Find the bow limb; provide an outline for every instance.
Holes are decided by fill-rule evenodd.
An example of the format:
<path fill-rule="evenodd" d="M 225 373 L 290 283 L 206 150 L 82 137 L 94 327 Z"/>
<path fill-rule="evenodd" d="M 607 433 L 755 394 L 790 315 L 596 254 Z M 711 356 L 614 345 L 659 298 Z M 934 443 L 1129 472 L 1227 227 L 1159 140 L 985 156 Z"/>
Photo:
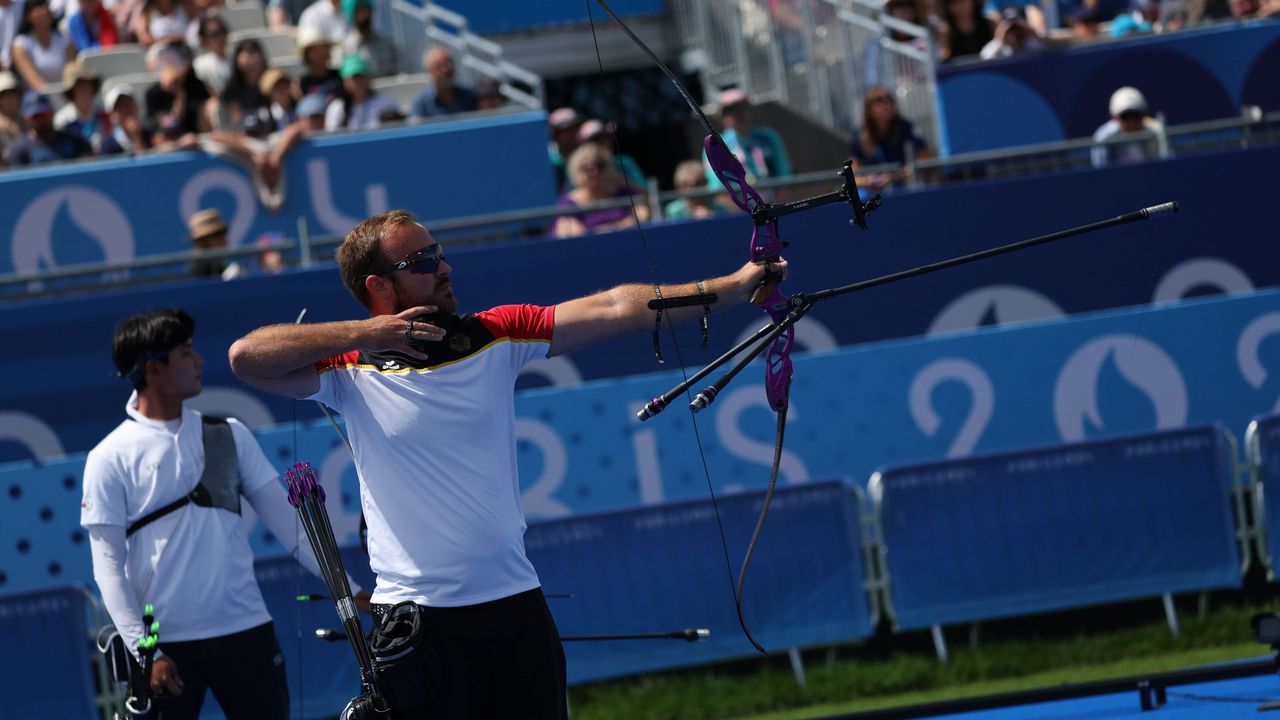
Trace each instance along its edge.
<path fill-rule="evenodd" d="M 779 237 L 777 219 L 756 222 L 756 212 L 768 205 L 758 191 L 750 184 L 746 170 L 724 141 L 683 83 L 617 15 L 604 0 L 595 0 L 627 36 L 670 80 L 706 132 L 703 144 L 708 164 L 735 204 L 752 218 L 755 228 L 748 248 L 751 262 L 766 264 L 780 259 L 783 243 Z M 766 518 L 779 472 L 791 379 L 793 370 L 790 355 L 794 340 L 794 328 L 789 326 L 771 342 L 766 355 L 766 393 L 770 406 L 779 415 L 773 465 L 766 495 L 734 587 L 735 607 L 742 630 L 753 646 L 762 653 L 767 652 L 753 637 L 745 621 L 743 602 L 747 570 Z M 776 278 L 767 275 L 752 296 L 750 301 L 760 307 L 776 325 L 791 311 L 790 303 L 777 286 Z M 727 546 L 709 471 L 706 470 L 707 485 L 712 499 L 728 566 Z M 594 20 L 587 0 L 594 35 Z"/>

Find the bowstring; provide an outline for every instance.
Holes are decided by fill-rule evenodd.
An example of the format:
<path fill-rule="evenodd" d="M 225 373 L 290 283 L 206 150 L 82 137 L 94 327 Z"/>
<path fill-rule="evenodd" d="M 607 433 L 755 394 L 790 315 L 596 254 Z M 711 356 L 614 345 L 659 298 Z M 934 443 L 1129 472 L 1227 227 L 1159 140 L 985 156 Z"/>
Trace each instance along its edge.
<path fill-rule="evenodd" d="M 727 577 L 740 620 L 742 616 L 740 597 L 735 589 L 733 568 L 717 497 L 714 490 L 695 412 L 690 409 L 689 414 L 694 437 L 716 520 Z M 651 280 L 655 288 L 660 287 L 651 249 L 647 242 L 636 208 L 636 202 L 629 179 L 623 173 L 623 180 L 628 192 L 631 210 L 636 223 L 636 229 L 641 241 Z M 585 0 L 597 61 L 599 77 L 603 78 L 604 70 L 591 0 Z M 687 381 L 688 375 L 675 329 L 668 312 L 666 325 L 683 379 Z M 672 80 L 676 80 L 670 70 L 649 51 L 620 21 L 620 26 Z M 696 112 L 700 120 L 709 130 L 713 129 L 697 105 L 682 87 L 682 83 L 674 82 L 681 95 Z M 616 155 L 621 156 L 621 146 L 616 131 L 612 137 Z M 686 388 L 685 395 L 687 402 L 692 403 L 691 390 Z M 759 646 L 752 640 L 753 645 Z"/>

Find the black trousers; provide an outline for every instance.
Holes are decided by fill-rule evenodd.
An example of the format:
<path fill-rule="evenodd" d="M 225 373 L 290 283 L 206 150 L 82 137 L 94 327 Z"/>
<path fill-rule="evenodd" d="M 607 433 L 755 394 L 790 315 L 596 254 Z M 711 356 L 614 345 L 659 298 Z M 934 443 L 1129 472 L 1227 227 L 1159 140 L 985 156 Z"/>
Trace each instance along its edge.
<path fill-rule="evenodd" d="M 534 589 L 513 596 L 477 605 L 446 608 L 425 608 L 426 645 L 438 662 L 437 699 L 430 716 L 433 720 L 568 720 L 565 657 L 558 632 L 541 590 Z M 391 606 L 375 606 L 378 616 Z"/>
<path fill-rule="evenodd" d="M 181 696 L 157 698 L 160 720 L 198 720 L 207 690 L 211 690 L 227 720 L 289 720 L 289 698 L 283 657 L 274 632 L 273 623 L 269 623 L 226 636 L 186 642 L 162 642 L 159 649 L 175 662 L 184 687 Z"/>

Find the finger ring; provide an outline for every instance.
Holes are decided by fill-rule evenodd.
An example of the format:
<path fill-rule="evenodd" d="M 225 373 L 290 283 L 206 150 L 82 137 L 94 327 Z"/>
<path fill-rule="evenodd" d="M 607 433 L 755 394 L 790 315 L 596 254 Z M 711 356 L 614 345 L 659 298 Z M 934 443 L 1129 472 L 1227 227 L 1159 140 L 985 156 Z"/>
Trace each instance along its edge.
<path fill-rule="evenodd" d="M 410 320 L 408 323 L 404 331 L 405 338 L 408 340 L 412 340 L 414 331 L 414 321 Z"/>

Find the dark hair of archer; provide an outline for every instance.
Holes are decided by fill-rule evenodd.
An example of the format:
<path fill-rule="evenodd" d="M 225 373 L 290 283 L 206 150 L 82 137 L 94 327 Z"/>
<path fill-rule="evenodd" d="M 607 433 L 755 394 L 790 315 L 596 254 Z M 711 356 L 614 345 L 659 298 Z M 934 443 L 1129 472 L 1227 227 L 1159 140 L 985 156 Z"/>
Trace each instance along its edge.
<path fill-rule="evenodd" d="M 192 338 L 195 328 L 195 320 L 182 309 L 170 308 L 140 314 L 129 317 L 120 322 L 113 335 L 112 358 L 120 377 L 129 379 L 138 391 L 146 390 L 146 380 L 143 362 L 149 360 L 166 362 L 170 352 Z"/>
<path fill-rule="evenodd" d="M 416 218 L 409 210 L 397 209 L 365 219 L 349 232 L 337 250 L 336 256 L 344 284 L 352 295 L 367 309 L 370 305 L 370 297 L 364 282 L 366 277 L 384 272 L 391 262 L 383 250 L 380 242 L 386 229 L 416 222 Z"/>

